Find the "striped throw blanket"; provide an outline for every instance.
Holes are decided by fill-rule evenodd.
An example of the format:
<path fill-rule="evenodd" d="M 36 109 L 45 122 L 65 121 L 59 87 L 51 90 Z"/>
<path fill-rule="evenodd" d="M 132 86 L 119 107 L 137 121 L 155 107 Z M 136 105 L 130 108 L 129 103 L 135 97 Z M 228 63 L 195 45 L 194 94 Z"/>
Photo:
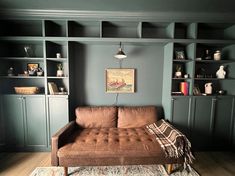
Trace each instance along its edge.
<path fill-rule="evenodd" d="M 159 143 L 162 149 L 164 150 L 166 157 L 173 157 L 175 158 L 184 157 L 184 161 L 185 165 L 188 165 L 192 163 L 192 161 L 194 158 L 191 152 L 191 144 L 187 137 L 175 128 L 170 124 L 164 120 L 161 120 L 157 122 L 146 126 L 147 130 L 156 137 L 156 139 Z"/>

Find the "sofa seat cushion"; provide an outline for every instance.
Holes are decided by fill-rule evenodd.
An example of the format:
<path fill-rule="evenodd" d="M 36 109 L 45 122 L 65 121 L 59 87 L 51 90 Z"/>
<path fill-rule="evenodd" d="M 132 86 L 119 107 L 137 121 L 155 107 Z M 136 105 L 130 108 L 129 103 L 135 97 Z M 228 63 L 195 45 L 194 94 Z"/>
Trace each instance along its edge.
<path fill-rule="evenodd" d="M 140 128 L 131 128 L 127 129 L 123 128 L 93 128 L 80 130 L 76 131 L 67 144 L 58 150 L 58 157 L 61 158 L 83 158 L 81 157 L 88 158 L 96 158 L 105 157 L 109 158 L 116 157 L 137 157 L 135 156 L 142 157 L 158 157 L 158 161 L 164 160 L 165 156 L 160 146 L 153 136 L 148 134 L 148 133 L 144 127 Z"/>

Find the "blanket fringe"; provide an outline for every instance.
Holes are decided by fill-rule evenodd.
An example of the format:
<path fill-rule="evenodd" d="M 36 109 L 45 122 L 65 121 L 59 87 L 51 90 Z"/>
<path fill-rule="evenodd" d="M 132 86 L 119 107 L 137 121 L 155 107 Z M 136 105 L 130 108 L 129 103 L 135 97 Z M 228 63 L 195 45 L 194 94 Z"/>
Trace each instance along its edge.
<path fill-rule="evenodd" d="M 191 149 L 191 144 L 187 137 L 179 131 L 177 130 L 171 125 L 164 120 L 163 119 L 155 123 L 151 124 L 147 126 L 146 127 L 149 132 L 154 135 L 155 135 L 156 139 L 157 140 L 164 151 L 166 157 L 175 158 L 185 157 L 184 158 L 184 168 L 188 168 L 188 170 L 192 170 L 189 164 L 191 164 L 195 158 L 192 154 Z"/>

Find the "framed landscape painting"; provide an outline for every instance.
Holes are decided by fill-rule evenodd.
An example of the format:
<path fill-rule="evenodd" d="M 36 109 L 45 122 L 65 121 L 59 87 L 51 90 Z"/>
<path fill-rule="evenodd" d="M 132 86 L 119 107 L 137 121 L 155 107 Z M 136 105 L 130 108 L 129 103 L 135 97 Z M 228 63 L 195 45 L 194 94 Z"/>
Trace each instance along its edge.
<path fill-rule="evenodd" d="M 135 87 L 135 69 L 106 69 L 106 92 L 109 93 L 134 93 Z"/>

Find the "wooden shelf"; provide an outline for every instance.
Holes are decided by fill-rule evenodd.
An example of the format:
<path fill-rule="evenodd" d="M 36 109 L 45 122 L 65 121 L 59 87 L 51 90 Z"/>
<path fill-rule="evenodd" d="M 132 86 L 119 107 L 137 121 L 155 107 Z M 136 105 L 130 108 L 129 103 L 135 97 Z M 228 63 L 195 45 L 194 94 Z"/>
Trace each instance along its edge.
<path fill-rule="evenodd" d="M 61 77 L 53 76 L 47 76 L 48 79 L 67 79 L 69 77 L 65 76 Z"/>
<path fill-rule="evenodd" d="M 52 61 L 56 61 L 61 62 L 68 61 L 68 58 L 46 58 L 46 60 Z"/>
<path fill-rule="evenodd" d="M 0 78 L 13 79 L 42 79 L 46 77 L 44 76 L 0 76 Z"/>
<path fill-rule="evenodd" d="M 194 60 L 189 59 L 181 60 L 177 59 L 173 59 L 173 62 L 179 62 L 183 63 L 192 62 Z"/>
<path fill-rule="evenodd" d="M 235 62 L 235 60 L 195 60 L 195 62 L 202 63 L 230 63 Z"/>
<path fill-rule="evenodd" d="M 40 61 L 44 60 L 44 58 L 36 57 L 0 57 L 0 60 L 29 60 L 36 61 Z"/>
<path fill-rule="evenodd" d="M 195 78 L 193 79 L 201 81 L 208 80 L 213 80 L 211 81 L 215 80 L 213 81 L 222 80 L 235 80 L 235 78 L 227 78 L 223 79 L 217 78 Z"/>
<path fill-rule="evenodd" d="M 173 76 L 172 80 L 191 80 L 193 78 L 174 78 Z"/>

